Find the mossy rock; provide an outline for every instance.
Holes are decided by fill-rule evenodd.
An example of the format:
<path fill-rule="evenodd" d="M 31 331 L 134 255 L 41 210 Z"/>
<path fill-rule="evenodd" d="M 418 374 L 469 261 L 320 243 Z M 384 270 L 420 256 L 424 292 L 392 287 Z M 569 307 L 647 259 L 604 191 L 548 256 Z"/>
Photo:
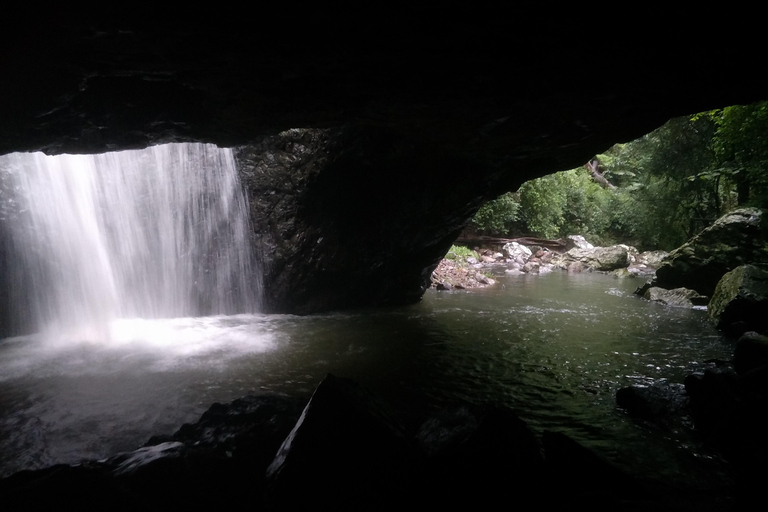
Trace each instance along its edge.
<path fill-rule="evenodd" d="M 708 307 L 708 317 L 720 329 L 731 335 L 740 335 L 748 331 L 763 333 L 768 329 L 768 270 L 765 266 L 747 265 L 742 265 L 725 274 L 718 283 Z"/>
<path fill-rule="evenodd" d="M 697 235 L 682 246 L 672 251 L 655 273 L 652 286 L 670 289 L 683 287 L 693 289 L 704 295 L 712 296 L 717 285 L 724 274 L 743 264 L 761 264 L 768 265 L 768 214 L 766 210 L 755 208 L 742 208 L 729 213 L 717 220 L 714 224 Z"/>

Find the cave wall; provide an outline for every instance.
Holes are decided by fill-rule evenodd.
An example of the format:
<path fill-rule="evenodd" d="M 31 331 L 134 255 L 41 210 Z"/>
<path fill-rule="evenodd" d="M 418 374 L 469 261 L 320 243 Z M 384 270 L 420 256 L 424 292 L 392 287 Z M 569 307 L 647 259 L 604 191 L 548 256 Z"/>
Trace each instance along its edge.
<path fill-rule="evenodd" d="M 474 164 L 452 158 L 441 158 L 412 145 L 407 139 L 381 128 L 364 129 L 293 129 L 268 138 L 260 144 L 238 148 L 236 154 L 241 177 L 249 198 L 252 224 L 264 271 L 265 307 L 270 311 L 288 311 L 296 313 L 370 305 L 399 304 L 417 301 L 429 285 L 431 271 L 479 205 L 488 183 L 473 178 Z M 463 185 L 449 188 L 439 185 L 445 181 Z"/>
<path fill-rule="evenodd" d="M 403 10 L 373 4 L 340 10 L 326 4 L 303 7 L 263 3 L 251 10 L 221 4 L 216 10 L 100 6 L 86 10 L 58 5 L 25 7 L 5 18 L 0 43 L 0 154 L 15 151 L 43 151 L 47 153 L 92 153 L 184 141 L 200 141 L 235 148 L 251 204 L 254 240 L 260 248 L 265 269 L 266 307 L 271 311 L 303 313 L 333 308 L 418 301 L 436 262 L 482 202 L 543 174 L 577 167 L 615 143 L 641 136 L 675 116 L 767 98 L 768 78 L 753 61 L 759 31 L 750 25 L 760 17 L 721 8 L 672 13 L 635 9 L 621 16 L 604 8 L 595 12 L 496 6 L 435 9 L 414 4 Z"/>

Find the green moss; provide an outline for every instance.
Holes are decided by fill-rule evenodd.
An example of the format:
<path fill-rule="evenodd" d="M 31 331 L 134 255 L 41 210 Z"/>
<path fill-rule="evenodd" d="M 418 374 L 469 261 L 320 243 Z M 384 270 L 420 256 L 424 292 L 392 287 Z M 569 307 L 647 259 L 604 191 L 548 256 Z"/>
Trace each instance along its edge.
<path fill-rule="evenodd" d="M 465 263 L 468 257 L 473 257 L 479 260 L 479 255 L 474 251 L 466 247 L 462 246 L 453 245 L 445 256 L 445 259 L 449 259 L 458 263 Z"/>

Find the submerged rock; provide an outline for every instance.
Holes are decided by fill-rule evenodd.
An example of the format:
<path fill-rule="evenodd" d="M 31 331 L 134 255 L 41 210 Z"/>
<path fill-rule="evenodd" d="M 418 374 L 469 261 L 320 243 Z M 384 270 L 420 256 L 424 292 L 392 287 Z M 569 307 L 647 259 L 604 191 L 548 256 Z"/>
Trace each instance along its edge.
<path fill-rule="evenodd" d="M 678 288 L 670 290 L 658 287 L 650 287 L 644 292 L 643 297 L 648 300 L 662 303 L 670 306 L 692 308 L 696 306 L 702 306 L 707 304 L 709 298 L 701 295 L 697 291 L 684 288 Z"/>
<path fill-rule="evenodd" d="M 619 389 L 616 394 L 617 405 L 632 416 L 661 426 L 668 427 L 680 422 L 681 415 L 683 416 L 689 400 L 685 392 L 684 385 L 671 383 L 664 381 L 649 386 L 645 385 L 634 385 Z"/>

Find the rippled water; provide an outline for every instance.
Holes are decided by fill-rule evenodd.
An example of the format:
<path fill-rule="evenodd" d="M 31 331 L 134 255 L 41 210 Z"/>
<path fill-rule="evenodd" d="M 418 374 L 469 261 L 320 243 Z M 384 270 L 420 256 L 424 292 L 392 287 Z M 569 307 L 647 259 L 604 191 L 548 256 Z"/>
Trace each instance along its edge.
<path fill-rule="evenodd" d="M 705 311 L 671 308 L 642 300 L 631 293 L 641 282 L 598 274 L 500 275 L 498 285 L 487 290 L 427 292 L 422 302 L 414 306 L 299 317 L 287 315 L 246 315 L 166 320 L 124 320 L 113 324 L 107 340 L 85 332 L 79 338 L 53 339 L 33 335 L 2 340 L 0 351 L 0 474 L 57 463 L 104 457 L 140 446 L 153 434 L 171 434 L 184 422 L 194 421 L 215 401 L 230 401 L 245 394 L 277 393 L 308 398 L 327 372 L 355 379 L 405 410 L 432 408 L 456 399 L 501 402 L 513 408 L 537 433 L 547 429 L 566 433 L 620 465 L 640 473 L 700 482 L 718 478 L 715 459 L 698 448 L 685 431 L 663 432 L 633 420 L 615 406 L 615 390 L 632 383 L 681 382 L 688 373 L 703 369 L 707 359 L 731 359 L 731 348 L 705 320 Z"/>

